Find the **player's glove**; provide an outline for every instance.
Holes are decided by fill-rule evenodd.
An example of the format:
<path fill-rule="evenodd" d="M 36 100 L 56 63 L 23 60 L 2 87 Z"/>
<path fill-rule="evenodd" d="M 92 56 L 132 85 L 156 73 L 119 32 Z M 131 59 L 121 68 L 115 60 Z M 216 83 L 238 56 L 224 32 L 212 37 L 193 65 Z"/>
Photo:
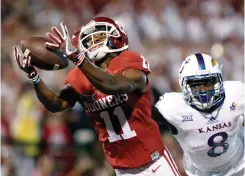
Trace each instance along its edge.
<path fill-rule="evenodd" d="M 45 45 L 50 48 L 58 50 L 66 54 L 68 59 L 70 60 L 77 66 L 81 65 L 81 64 L 84 59 L 85 58 L 80 56 L 83 56 L 83 52 L 80 52 L 77 48 L 73 46 L 71 37 L 70 36 L 66 25 L 62 22 L 60 24 L 62 32 L 62 34 L 56 27 L 52 27 L 52 31 L 57 35 L 55 36 L 47 31 L 46 35 L 55 43 L 46 42 Z"/>
<path fill-rule="evenodd" d="M 14 49 L 14 56 L 17 63 L 20 69 L 24 71 L 28 77 L 30 81 L 34 84 L 37 84 L 40 80 L 39 74 L 38 73 L 35 67 L 30 64 L 31 60 L 31 56 L 25 56 L 20 53 L 19 52 L 17 48 L 15 46 Z"/>

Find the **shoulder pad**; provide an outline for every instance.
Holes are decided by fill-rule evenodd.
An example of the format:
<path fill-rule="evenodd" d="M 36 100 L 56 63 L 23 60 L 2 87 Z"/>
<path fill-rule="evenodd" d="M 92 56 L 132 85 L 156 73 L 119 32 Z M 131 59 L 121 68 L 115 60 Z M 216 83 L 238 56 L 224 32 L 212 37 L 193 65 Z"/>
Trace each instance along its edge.
<path fill-rule="evenodd" d="M 244 89 L 245 87 L 243 82 L 239 81 L 225 81 L 224 84 L 225 94 L 226 96 L 225 101 L 232 103 L 232 102 L 235 104 L 231 104 L 237 107 L 235 108 L 242 108 L 244 107 L 245 99 Z"/>
<path fill-rule="evenodd" d="M 159 111 L 163 116 L 164 118 L 174 125 L 180 121 L 182 121 L 182 117 L 181 115 L 186 109 L 190 109 L 190 108 L 185 102 L 183 98 L 181 93 L 174 92 L 172 93 L 166 93 L 162 96 L 161 96 L 159 100 L 156 104 L 156 109 L 157 107 Z"/>
<path fill-rule="evenodd" d="M 226 81 L 224 82 L 224 86 L 226 97 L 226 98 L 230 98 L 234 99 L 238 101 L 243 101 L 244 103 L 244 89 L 245 87 L 243 82 L 239 81 Z"/>

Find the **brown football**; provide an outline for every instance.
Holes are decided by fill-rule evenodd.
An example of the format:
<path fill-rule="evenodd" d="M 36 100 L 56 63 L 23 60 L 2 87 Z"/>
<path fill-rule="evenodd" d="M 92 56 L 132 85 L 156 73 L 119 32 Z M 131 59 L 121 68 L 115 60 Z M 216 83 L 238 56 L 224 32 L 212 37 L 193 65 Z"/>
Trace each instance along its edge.
<path fill-rule="evenodd" d="M 46 42 L 52 42 L 51 40 L 43 37 L 32 37 L 21 40 L 20 45 L 20 47 L 25 57 L 26 56 L 31 56 L 31 64 L 41 69 L 46 70 L 58 70 L 63 69 L 67 67 L 69 62 L 68 61 L 65 54 L 64 53 L 54 49 L 48 48 L 43 44 Z"/>

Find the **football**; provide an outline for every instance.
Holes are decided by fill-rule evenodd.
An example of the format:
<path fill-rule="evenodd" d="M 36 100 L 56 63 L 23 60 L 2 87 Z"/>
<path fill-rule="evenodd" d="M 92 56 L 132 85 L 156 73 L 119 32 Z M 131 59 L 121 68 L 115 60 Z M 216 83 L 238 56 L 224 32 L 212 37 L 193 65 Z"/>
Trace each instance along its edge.
<path fill-rule="evenodd" d="M 31 64 L 36 67 L 45 70 L 58 70 L 63 69 L 67 67 L 69 62 L 68 61 L 65 54 L 57 50 L 52 49 L 45 46 L 44 43 L 47 42 L 52 42 L 50 39 L 42 37 L 32 37 L 21 40 L 20 45 L 20 47 L 25 57 L 30 56 L 31 56 Z"/>

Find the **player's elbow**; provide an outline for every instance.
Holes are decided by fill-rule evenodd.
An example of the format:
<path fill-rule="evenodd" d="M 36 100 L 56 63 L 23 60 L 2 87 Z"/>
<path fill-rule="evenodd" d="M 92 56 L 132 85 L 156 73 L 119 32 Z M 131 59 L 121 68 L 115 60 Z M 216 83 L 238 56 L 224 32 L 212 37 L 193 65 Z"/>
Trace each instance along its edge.
<path fill-rule="evenodd" d="M 46 110 L 48 110 L 50 112 L 55 113 L 60 112 L 60 109 L 59 109 L 54 106 L 45 106 Z"/>
<path fill-rule="evenodd" d="M 48 110 L 50 112 L 54 113 L 62 111 L 62 106 L 60 101 L 57 101 L 52 103 L 46 104 L 44 104 L 44 105 L 47 111 Z"/>

